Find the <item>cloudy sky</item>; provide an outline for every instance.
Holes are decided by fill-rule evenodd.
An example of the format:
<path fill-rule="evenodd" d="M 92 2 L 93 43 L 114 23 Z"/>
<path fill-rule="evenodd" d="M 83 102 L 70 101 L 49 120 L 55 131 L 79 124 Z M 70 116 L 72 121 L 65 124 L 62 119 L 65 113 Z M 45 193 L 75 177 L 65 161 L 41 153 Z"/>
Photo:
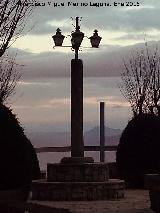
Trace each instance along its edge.
<path fill-rule="evenodd" d="M 76 16 L 83 17 L 80 23 L 81 29 L 88 37 L 92 35 L 94 29 L 98 29 L 99 34 L 102 38 L 101 44 L 99 49 L 94 49 L 90 48 L 89 40 L 85 37 L 83 41 L 80 56 L 83 60 L 84 66 L 84 126 L 86 130 L 98 125 L 99 121 L 99 101 L 105 101 L 106 105 L 106 125 L 115 128 L 124 128 L 131 116 L 129 105 L 122 96 L 119 90 L 120 78 L 119 76 L 123 69 L 123 58 L 127 59 L 132 52 L 143 47 L 144 41 L 152 41 L 151 44 L 156 45 L 160 39 L 160 0 L 148 0 L 130 1 L 129 6 L 127 1 L 122 0 L 90 1 L 86 0 L 76 1 L 66 1 L 62 0 L 53 1 L 41 0 L 37 2 L 44 6 L 33 6 L 33 13 L 29 18 L 25 28 L 24 35 L 13 44 L 9 52 L 18 52 L 17 61 L 24 66 L 21 68 L 22 78 L 17 88 L 17 92 L 10 104 L 19 117 L 21 122 L 27 131 L 70 131 L 70 60 L 75 56 L 70 48 L 53 48 L 52 36 L 59 26 L 65 36 L 70 35 L 74 29 L 75 19 Z M 66 37 L 63 45 L 70 45 L 70 37 Z"/>

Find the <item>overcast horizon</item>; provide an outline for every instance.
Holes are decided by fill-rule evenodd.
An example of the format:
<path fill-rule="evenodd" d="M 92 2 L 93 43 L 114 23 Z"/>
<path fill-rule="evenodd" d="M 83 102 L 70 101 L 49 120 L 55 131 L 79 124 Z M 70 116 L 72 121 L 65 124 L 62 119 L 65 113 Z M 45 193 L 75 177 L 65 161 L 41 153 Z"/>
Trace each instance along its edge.
<path fill-rule="evenodd" d="M 88 37 L 92 35 L 94 29 L 98 29 L 99 35 L 103 38 L 99 49 L 88 48 L 90 45 L 88 39 L 84 38 L 79 56 L 83 60 L 84 68 L 84 130 L 90 129 L 95 126 L 99 125 L 99 101 L 105 101 L 106 105 L 106 126 L 123 129 L 132 115 L 129 104 L 122 96 L 118 87 L 120 80 L 120 75 L 123 70 L 123 59 L 127 60 L 133 52 L 143 48 L 145 41 L 154 46 L 159 45 L 160 35 L 160 15 L 159 11 L 160 7 L 160 1 L 156 0 L 148 0 L 132 1 L 134 6 L 114 6 L 114 2 L 120 3 L 127 2 L 122 0 L 112 1 L 113 0 L 103 1 L 102 7 L 90 6 L 89 2 L 94 3 L 96 1 L 75 1 L 68 3 L 70 1 L 58 0 L 54 2 L 61 6 L 56 7 L 53 3 L 49 5 L 47 1 L 40 0 L 41 3 L 45 3 L 47 5 L 34 7 L 33 14 L 29 18 L 24 33 L 25 35 L 19 38 L 12 46 L 9 50 L 10 55 L 17 53 L 17 63 L 24 65 L 18 69 L 22 72 L 22 77 L 16 91 L 16 95 L 12 99 L 9 104 L 14 111 L 27 131 L 70 131 L 70 61 L 74 56 L 74 52 L 69 48 L 53 48 L 52 36 L 59 26 L 63 34 L 67 37 L 75 28 L 71 25 L 75 23 L 70 17 L 82 16 L 81 25 L 81 29 Z M 70 45 L 70 37 L 65 38 L 64 45 Z M 110 3 L 112 6 L 105 6 L 105 3 Z M 81 6 L 80 3 L 84 3 L 88 6 Z M 75 7 L 73 3 L 79 3 Z"/>
<path fill-rule="evenodd" d="M 70 131 L 70 78 L 58 78 L 56 79 L 50 79 L 37 82 L 22 82 L 18 87 L 16 96 L 12 100 L 12 107 L 27 131 L 38 131 L 51 132 L 49 131 L 61 132 Z M 99 105 L 100 101 L 105 101 L 105 118 L 106 126 L 117 129 L 123 129 L 125 126 L 127 121 L 131 118 L 131 114 L 129 105 L 126 101 L 122 96 L 119 90 L 118 85 L 120 82 L 120 78 L 115 77 L 109 78 L 84 78 L 84 132 L 94 127 L 99 125 Z"/>

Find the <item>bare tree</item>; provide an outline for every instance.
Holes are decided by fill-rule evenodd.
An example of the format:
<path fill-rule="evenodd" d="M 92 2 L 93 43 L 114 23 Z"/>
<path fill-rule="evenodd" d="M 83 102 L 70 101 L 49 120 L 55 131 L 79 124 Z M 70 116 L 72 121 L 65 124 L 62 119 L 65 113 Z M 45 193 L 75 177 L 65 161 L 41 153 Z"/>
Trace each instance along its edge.
<path fill-rule="evenodd" d="M 0 103 L 4 103 L 9 97 L 15 93 L 15 88 L 17 84 L 20 77 L 20 75 L 18 71 L 17 70 L 17 65 L 15 61 L 15 57 L 10 57 L 6 54 L 5 54 L 7 49 L 15 42 L 17 38 L 21 36 L 29 16 L 33 10 L 32 8 L 34 8 L 29 4 L 28 4 L 26 0 L 0 0 Z"/>
<path fill-rule="evenodd" d="M 145 43 L 145 47 L 141 50 L 136 52 L 137 53 L 132 54 L 128 61 L 124 60 L 124 70 L 121 75 L 122 83 L 123 84 L 119 87 L 124 97 L 128 100 L 131 105 L 131 106 L 134 116 L 139 115 L 145 113 L 150 113 L 155 114 L 160 116 L 160 59 L 159 52 L 157 46 L 153 51 L 153 48 L 148 47 L 148 43 Z"/>
<path fill-rule="evenodd" d="M 5 57 L 1 57 L 0 60 L 0 103 L 4 103 L 11 95 L 15 94 L 15 88 L 21 76 L 19 72 L 17 70 L 17 66 L 18 66 L 15 61 L 15 57 L 13 58 Z"/>
<path fill-rule="evenodd" d="M 150 112 L 159 116 L 160 116 L 160 56 L 158 48 L 156 48 L 154 52 L 151 54 L 149 51 L 148 56 L 150 63 L 150 69 L 151 75 L 149 81 L 148 92 L 146 101 L 149 108 Z"/>
<path fill-rule="evenodd" d="M 23 30 L 27 19 L 26 19 L 31 12 L 33 7 L 29 6 L 26 4 L 26 0 L 0 0 L 0 57 L 5 53 L 6 49 L 10 47 L 10 46 L 21 34 Z"/>

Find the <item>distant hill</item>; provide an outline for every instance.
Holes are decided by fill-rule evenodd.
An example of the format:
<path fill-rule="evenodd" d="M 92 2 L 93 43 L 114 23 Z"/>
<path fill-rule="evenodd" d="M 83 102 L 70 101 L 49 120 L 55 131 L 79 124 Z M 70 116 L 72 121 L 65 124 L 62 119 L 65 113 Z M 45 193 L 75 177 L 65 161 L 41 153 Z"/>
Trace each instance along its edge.
<path fill-rule="evenodd" d="M 118 129 L 108 128 L 110 127 L 105 127 L 105 136 L 110 137 L 111 136 L 120 135 L 122 132 L 122 130 Z M 94 127 L 94 128 L 86 132 L 85 135 L 92 135 L 90 134 L 97 136 L 95 135 L 99 135 L 99 127 Z"/>
<path fill-rule="evenodd" d="M 63 146 L 70 145 L 70 139 L 71 137 L 69 132 L 31 132 L 27 134 L 27 135 L 35 147 L 50 146 Z M 105 129 L 105 137 L 106 145 L 117 145 L 119 141 L 120 136 L 122 132 L 122 130 L 118 129 L 114 129 L 107 127 Z M 84 139 L 85 145 L 98 145 L 99 143 L 99 127 L 96 127 L 84 133 Z"/>
<path fill-rule="evenodd" d="M 122 130 L 118 129 L 114 129 L 107 127 L 105 127 L 105 141 L 106 145 L 117 145 L 119 142 L 120 136 L 122 132 Z M 99 127 L 96 127 L 92 129 L 84 134 L 84 140 L 86 145 L 98 145 L 100 143 L 99 134 Z"/>

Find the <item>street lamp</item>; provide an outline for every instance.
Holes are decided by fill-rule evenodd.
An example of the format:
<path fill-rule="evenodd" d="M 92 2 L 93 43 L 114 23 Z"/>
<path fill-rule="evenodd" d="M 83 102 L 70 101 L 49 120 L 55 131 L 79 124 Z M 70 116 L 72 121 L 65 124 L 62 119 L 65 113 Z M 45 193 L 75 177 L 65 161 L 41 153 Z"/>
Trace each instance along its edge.
<path fill-rule="evenodd" d="M 66 157 L 61 160 L 62 163 L 90 163 L 94 161 L 93 158 L 89 157 L 84 157 L 84 152 L 83 131 L 83 63 L 81 59 L 78 59 L 78 52 L 84 37 L 84 33 L 80 31 L 79 21 L 79 17 L 76 17 L 76 25 L 75 30 L 71 35 L 71 47 L 74 49 L 75 53 L 75 59 L 71 59 L 71 158 L 66 158 Z M 62 46 L 64 38 L 64 35 L 61 34 L 61 30 L 58 28 L 56 33 L 57 34 L 52 36 L 53 40 L 54 40 L 55 46 Z M 94 35 L 89 38 L 91 43 L 92 47 L 98 48 L 101 40 L 102 38 L 98 35 L 98 31 L 94 29 Z"/>
<path fill-rule="evenodd" d="M 71 37 L 71 44 L 73 45 L 69 47 L 72 47 L 75 51 L 75 58 L 79 59 L 76 57 L 78 57 L 78 53 L 79 47 L 80 47 L 84 37 L 84 33 L 80 31 L 79 21 L 79 17 L 76 17 L 76 28 L 75 32 L 72 32 Z M 95 29 L 93 35 L 94 36 L 89 37 L 91 44 L 92 47 L 94 48 L 98 48 L 101 40 L 102 39 L 98 34 L 98 30 Z M 62 46 L 64 38 L 65 38 L 65 36 L 61 34 L 61 30 L 58 28 L 55 35 L 52 36 L 53 40 L 55 44 L 55 46 Z"/>

